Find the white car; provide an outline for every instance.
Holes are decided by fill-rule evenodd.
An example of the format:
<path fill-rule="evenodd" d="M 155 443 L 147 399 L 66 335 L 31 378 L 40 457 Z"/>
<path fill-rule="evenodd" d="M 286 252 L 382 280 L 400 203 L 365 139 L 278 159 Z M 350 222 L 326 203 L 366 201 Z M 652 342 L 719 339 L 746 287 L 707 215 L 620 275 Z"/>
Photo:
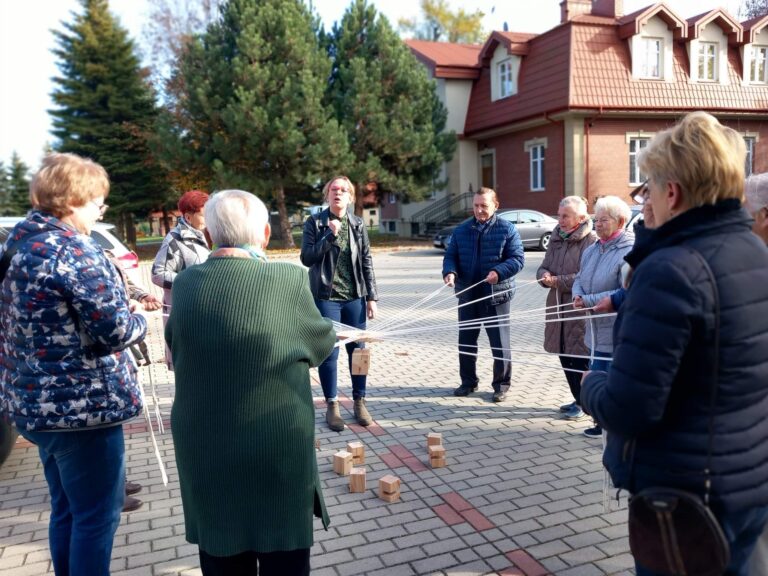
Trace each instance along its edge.
<path fill-rule="evenodd" d="M 111 251 L 121 263 L 124 269 L 129 270 L 137 269 L 139 264 L 139 259 L 136 253 L 125 246 L 112 232 L 116 226 L 112 224 L 97 222 L 91 232 L 91 236 L 103 249 Z M 23 217 L 0 217 L 0 244 L 3 244 L 13 228 L 18 222 L 24 219 Z"/>

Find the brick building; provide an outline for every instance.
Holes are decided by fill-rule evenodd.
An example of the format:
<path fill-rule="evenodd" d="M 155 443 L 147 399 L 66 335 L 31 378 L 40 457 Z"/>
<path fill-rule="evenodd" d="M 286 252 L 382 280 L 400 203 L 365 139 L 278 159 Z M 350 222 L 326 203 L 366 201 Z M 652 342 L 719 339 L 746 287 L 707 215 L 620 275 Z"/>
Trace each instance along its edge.
<path fill-rule="evenodd" d="M 621 0 L 562 0 L 560 25 L 538 35 L 494 31 L 482 47 L 408 40 L 409 47 L 437 81 L 438 92 L 449 111 L 449 128 L 454 128 L 461 139 L 455 159 L 446 167 L 449 187 L 437 193 L 431 203 L 449 205 L 448 211 L 466 210 L 466 203 L 450 200 L 484 185 L 497 189 L 502 207 L 525 207 L 555 214 L 560 197 L 573 194 L 584 196 L 591 205 L 599 197 L 611 193 L 629 201 L 630 192 L 645 179 L 636 166 L 635 157 L 655 133 L 675 123 L 684 113 L 704 109 L 745 136 L 748 150 L 746 172 L 768 172 L 768 15 L 742 23 L 721 8 L 684 19 L 662 2 L 624 16 Z M 419 229 L 415 226 L 386 227 L 391 218 L 403 222 L 426 211 L 420 206 L 399 207 L 395 198 L 382 208 L 383 227 L 407 235 Z"/>

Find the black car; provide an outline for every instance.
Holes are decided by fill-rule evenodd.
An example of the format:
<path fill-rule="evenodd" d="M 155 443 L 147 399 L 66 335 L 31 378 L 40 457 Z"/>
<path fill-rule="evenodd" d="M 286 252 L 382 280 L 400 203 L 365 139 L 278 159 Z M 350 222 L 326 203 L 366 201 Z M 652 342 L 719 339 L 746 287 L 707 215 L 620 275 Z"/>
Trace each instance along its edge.
<path fill-rule="evenodd" d="M 557 219 L 537 211 L 526 209 L 510 209 L 497 211 L 498 217 L 514 223 L 520 235 L 524 248 L 538 248 L 546 251 L 552 231 L 558 223 Z M 433 238 L 434 247 L 445 249 L 448 245 L 453 232 L 458 225 L 442 228 Z"/>

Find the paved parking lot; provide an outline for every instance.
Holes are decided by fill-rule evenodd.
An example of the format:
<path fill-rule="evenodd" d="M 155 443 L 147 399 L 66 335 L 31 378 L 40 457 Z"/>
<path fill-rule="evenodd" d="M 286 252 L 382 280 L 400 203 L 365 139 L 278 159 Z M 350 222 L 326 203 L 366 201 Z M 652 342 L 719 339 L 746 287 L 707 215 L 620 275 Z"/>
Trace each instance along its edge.
<path fill-rule="evenodd" d="M 396 317 L 395 328 L 412 319 L 426 330 L 406 338 L 387 338 L 372 346 L 368 405 L 376 424 L 366 429 L 353 424 L 340 434 L 325 428 L 322 393 L 313 372 L 319 468 L 332 525 L 326 532 L 316 520 L 315 545 L 312 550 L 313 575 L 444 575 L 494 574 L 534 576 L 549 574 L 575 575 L 633 574 L 626 533 L 626 511 L 614 501 L 604 504 L 600 442 L 580 435 L 589 421 L 571 422 L 561 419 L 556 407 L 570 399 L 568 389 L 556 358 L 539 354 L 543 335 L 542 312 L 545 290 L 530 282 L 544 254 L 526 251 L 526 264 L 513 305 L 512 345 L 516 349 L 512 388 L 506 403 L 490 403 L 491 360 L 483 334 L 479 364 L 480 391 L 469 398 L 453 398 L 452 389 L 459 384 L 454 300 L 446 289 L 422 306 L 407 310 L 441 286 L 440 271 L 442 253 L 434 249 L 375 252 L 374 263 L 380 289 L 379 318 L 370 328 Z M 164 487 L 144 420 L 125 426 L 129 479 L 143 483 L 141 510 L 124 515 L 116 536 L 112 567 L 113 576 L 199 575 L 196 546 L 185 543 L 183 517 L 170 430 L 156 437 L 170 478 Z M 53 574 L 47 548 L 47 489 L 35 448 L 21 441 L 0 471 L 0 575 L 27 576 Z M 367 492 L 349 494 L 348 479 L 334 474 L 331 455 L 356 439 L 366 446 Z M 155 387 L 160 410 L 167 425 L 173 396 L 173 377 L 161 362 L 141 369 L 149 404 L 154 408 L 150 390 Z M 425 436 L 430 432 L 442 432 L 448 462 L 445 468 L 430 469 Z M 378 478 L 391 473 L 401 478 L 401 502 L 389 504 L 377 498 Z M 150 345 L 154 358 L 162 358 L 160 316 L 152 315 Z M 340 373 L 340 391 L 344 394 L 342 415 L 352 423 L 350 381 Z M 141 267 L 145 285 L 149 286 L 147 264 Z"/>

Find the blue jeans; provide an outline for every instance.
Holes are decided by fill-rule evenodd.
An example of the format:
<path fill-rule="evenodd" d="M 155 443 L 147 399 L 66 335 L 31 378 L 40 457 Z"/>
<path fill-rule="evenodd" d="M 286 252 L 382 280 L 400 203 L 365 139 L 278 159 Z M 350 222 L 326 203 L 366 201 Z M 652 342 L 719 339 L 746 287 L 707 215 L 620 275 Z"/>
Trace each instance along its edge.
<path fill-rule="evenodd" d="M 729 576 L 749 576 L 749 558 L 762 531 L 768 520 L 768 506 L 764 506 L 733 513 L 719 513 L 713 509 L 730 547 L 731 559 L 725 574 Z M 636 576 L 657 576 L 657 574 L 643 567 L 636 563 Z"/>
<path fill-rule="evenodd" d="M 51 503 L 51 514 L 49 524 L 49 546 L 56 576 L 108 576 L 114 536 L 118 526 L 125 495 L 125 456 L 123 430 L 121 425 L 75 431 L 33 432 L 20 430 L 20 434 L 37 445 L 49 488 Z"/>
<path fill-rule="evenodd" d="M 589 366 L 589 370 L 594 371 L 603 371 L 607 372 L 609 369 L 612 361 L 607 359 L 612 359 L 612 353 L 601 352 L 599 351 L 594 351 L 594 358 L 590 362 Z M 593 354 L 590 350 L 589 355 Z"/>
<path fill-rule="evenodd" d="M 322 316 L 355 328 L 366 329 L 367 308 L 365 300 L 361 298 L 349 301 L 314 300 Z M 319 365 L 318 370 L 322 388 L 327 401 L 337 401 L 337 364 L 339 353 L 339 347 L 335 347 L 329 356 Z M 366 375 L 351 375 L 353 399 L 364 398 L 366 394 Z M 364 348 L 364 342 L 354 342 L 345 346 L 347 351 L 349 368 L 351 374 L 352 357 L 353 351 L 357 348 Z"/>

